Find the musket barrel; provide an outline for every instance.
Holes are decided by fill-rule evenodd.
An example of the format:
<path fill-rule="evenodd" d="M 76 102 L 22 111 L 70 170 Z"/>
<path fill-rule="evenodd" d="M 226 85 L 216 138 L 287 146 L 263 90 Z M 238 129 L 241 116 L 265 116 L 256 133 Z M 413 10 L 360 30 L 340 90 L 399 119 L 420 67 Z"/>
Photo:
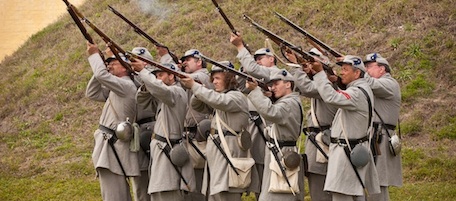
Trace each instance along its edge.
<path fill-rule="evenodd" d="M 314 36 L 297 25 L 290 20 L 285 17 L 277 12 L 274 12 L 281 20 L 296 30 L 301 33 L 306 37 L 324 49 L 334 56 L 337 57 L 342 57 L 343 55 L 332 48 L 330 47 L 326 44 L 318 39 Z"/>

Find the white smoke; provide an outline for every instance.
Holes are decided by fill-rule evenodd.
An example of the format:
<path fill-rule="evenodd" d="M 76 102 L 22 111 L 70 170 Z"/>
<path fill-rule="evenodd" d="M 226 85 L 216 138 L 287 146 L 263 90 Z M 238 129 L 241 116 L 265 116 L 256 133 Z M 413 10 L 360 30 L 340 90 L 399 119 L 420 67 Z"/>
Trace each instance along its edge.
<path fill-rule="evenodd" d="M 140 10 L 148 15 L 152 15 L 157 17 L 161 19 L 165 19 L 168 15 L 173 9 L 173 6 L 166 3 L 162 3 L 158 1 L 160 0 L 136 0 L 137 3 Z"/>

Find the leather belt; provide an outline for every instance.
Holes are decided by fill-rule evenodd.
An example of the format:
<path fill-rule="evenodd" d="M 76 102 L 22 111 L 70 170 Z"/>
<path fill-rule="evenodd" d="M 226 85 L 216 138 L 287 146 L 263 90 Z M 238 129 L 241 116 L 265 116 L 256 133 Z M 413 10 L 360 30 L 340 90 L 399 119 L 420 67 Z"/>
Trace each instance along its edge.
<path fill-rule="evenodd" d="M 109 128 L 105 126 L 100 124 L 99 127 L 99 129 L 103 131 L 112 135 L 115 135 L 115 130 Z"/>
<path fill-rule="evenodd" d="M 307 127 L 303 128 L 303 131 L 304 133 L 311 132 L 319 133 L 320 132 L 331 128 L 331 126 L 329 125 L 325 126 L 315 127 Z"/>
<path fill-rule="evenodd" d="M 369 140 L 369 135 L 368 137 L 367 135 L 363 137 L 358 139 L 348 139 L 349 142 L 351 146 L 353 146 L 357 144 L 362 143 Z M 347 144 L 346 143 L 345 139 L 341 138 L 335 138 L 331 137 L 331 143 L 343 144 Z"/>
<path fill-rule="evenodd" d="M 226 130 L 223 130 L 224 137 L 225 136 L 236 136 L 236 135 Z M 218 134 L 218 132 L 216 129 L 214 134 Z M 238 133 L 237 131 L 236 133 Z"/>
<path fill-rule="evenodd" d="M 148 118 L 144 118 L 137 121 L 136 123 L 139 125 L 155 121 L 155 118 L 153 117 L 146 117 Z"/>
<path fill-rule="evenodd" d="M 396 128 L 396 126 L 395 125 L 387 124 L 383 124 L 380 122 L 373 122 L 373 127 L 376 128 L 378 128 L 381 124 L 383 128 L 384 127 L 389 130 L 395 130 Z"/>
<path fill-rule="evenodd" d="M 197 126 L 193 126 L 191 127 L 186 127 L 184 128 L 184 132 L 196 133 L 197 131 Z"/>
<path fill-rule="evenodd" d="M 153 138 L 159 141 L 167 143 L 168 142 L 166 138 L 154 133 L 153 136 Z M 181 141 L 180 137 L 179 139 L 169 139 L 170 142 L 173 147 L 175 144 L 179 144 Z"/>
<path fill-rule="evenodd" d="M 289 147 L 293 147 L 296 146 L 296 141 L 285 141 L 277 140 L 278 143 L 280 147 L 281 148 L 285 146 Z M 272 137 L 271 139 L 270 137 L 269 142 L 275 144 L 275 141 Z"/>

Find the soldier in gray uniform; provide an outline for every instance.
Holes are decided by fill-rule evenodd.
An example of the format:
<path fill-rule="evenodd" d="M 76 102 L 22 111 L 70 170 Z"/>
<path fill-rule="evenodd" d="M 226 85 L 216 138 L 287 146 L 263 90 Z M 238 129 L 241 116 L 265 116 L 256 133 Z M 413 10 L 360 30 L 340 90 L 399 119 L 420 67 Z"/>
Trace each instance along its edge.
<path fill-rule="evenodd" d="M 325 155 L 321 152 L 323 151 L 327 157 L 328 153 L 324 146 L 329 145 L 330 129 L 335 114 L 337 110 L 336 107 L 325 103 L 322 99 L 313 80 L 313 75 L 315 74 L 310 65 L 300 66 L 299 64 L 299 68 L 294 68 L 290 70 L 296 81 L 296 86 L 301 95 L 310 98 L 311 107 L 307 115 L 307 127 L 304 129 L 307 136 L 305 147 L 305 151 L 308 163 L 308 171 L 307 175 L 310 195 L 313 201 L 331 201 L 331 194 L 323 191 L 326 177 L 327 167 L 327 160 L 317 160 L 317 151 L 325 159 Z M 329 60 L 322 53 L 315 48 L 312 48 L 308 53 L 323 60 Z M 295 55 L 287 54 L 287 58 L 292 62 L 297 63 Z M 317 136 L 321 131 L 324 137 L 328 140 L 319 141 Z M 337 89 L 337 85 L 333 84 L 334 88 Z"/>
<path fill-rule="evenodd" d="M 401 157 L 400 153 L 394 153 L 390 151 L 390 144 L 391 136 L 395 134 L 396 123 L 398 122 L 401 102 L 401 95 L 399 83 L 391 76 L 391 68 L 387 60 L 377 53 L 373 53 L 366 55 L 364 62 L 369 76 L 365 77 L 375 96 L 375 102 L 374 107 L 376 111 L 373 118 L 375 131 L 374 135 L 378 134 L 375 141 L 376 141 L 381 152 L 376 157 L 376 166 L 379 178 L 381 189 L 381 194 L 375 194 L 370 199 L 378 201 L 385 201 L 389 200 L 388 186 L 402 186 L 402 174 Z"/>
<path fill-rule="evenodd" d="M 147 90 L 152 96 L 159 100 L 159 104 L 154 131 L 150 145 L 150 158 L 151 162 L 150 169 L 150 179 L 148 189 L 152 201 L 184 200 L 183 191 L 193 192 L 195 189 L 195 180 L 192 166 L 189 160 L 182 162 L 181 167 L 179 167 L 168 157 L 174 149 L 179 149 L 181 145 L 184 120 L 183 114 L 186 112 L 187 95 L 184 89 L 179 86 L 175 76 L 158 68 L 152 73 L 144 68 L 141 62 L 131 64 L 138 73 L 144 83 Z M 175 70 L 176 66 L 172 64 L 162 64 L 169 68 Z"/>
<path fill-rule="evenodd" d="M 281 151 L 277 156 L 280 161 L 284 158 L 282 153 L 286 153 L 287 151 L 291 151 L 297 154 L 296 142 L 301 132 L 303 116 L 301 102 L 298 94 L 294 91 L 294 80 L 291 74 L 284 70 L 280 70 L 270 77 L 272 84 L 272 90 L 277 101 L 274 104 L 268 97 L 264 96 L 260 88 L 258 87 L 256 82 L 247 82 L 246 87 L 251 91 L 248 96 L 260 115 L 267 121 L 273 123 L 268 130 L 269 145 L 274 144 L 279 146 Z M 259 200 L 269 201 L 304 200 L 304 186 L 303 163 L 298 155 L 297 167 L 291 168 L 287 168 L 287 170 L 294 171 L 295 179 L 292 179 L 287 171 L 286 175 L 293 189 L 293 192 L 274 192 L 270 186 L 273 185 L 272 176 L 278 172 L 272 172 L 271 167 L 275 164 L 277 164 L 276 159 L 269 148 L 266 147 L 264 163 L 265 165 L 263 174 L 262 187 Z M 279 170 L 278 176 L 283 177 Z M 285 167 L 283 163 L 278 167 Z"/>
<path fill-rule="evenodd" d="M 328 169 L 325 183 L 324 190 L 332 193 L 332 198 L 334 201 L 357 200 L 365 200 L 365 190 L 370 194 L 380 193 L 377 173 L 373 159 L 372 154 L 369 149 L 369 135 L 368 130 L 371 124 L 369 116 L 372 110 L 374 97 L 372 91 L 369 86 L 363 78 L 366 71 L 361 59 L 356 56 L 346 55 L 340 63 L 341 67 L 341 79 L 342 83 L 347 85 L 347 90 L 336 90 L 328 79 L 326 74 L 323 70 L 321 63 L 317 62 L 312 63 L 312 68 L 317 72 L 313 77 L 319 93 L 322 99 L 328 104 L 339 108 L 334 118 L 331 130 L 331 143 L 329 149 L 329 154 Z"/>
<path fill-rule="evenodd" d="M 207 138 L 203 127 L 198 127 L 199 123 L 203 120 L 209 121 L 209 114 L 205 114 L 197 111 L 189 106 L 191 97 L 193 94 L 191 90 L 187 90 L 187 95 L 189 102 L 187 103 L 188 107 L 184 123 L 184 134 L 188 141 L 187 146 L 189 150 L 192 149 L 194 157 L 190 158 L 195 161 L 193 161 L 196 180 L 196 191 L 186 196 L 186 200 L 205 200 L 205 196 L 201 192 L 204 168 L 204 163 L 201 162 L 205 160 L 201 154 L 205 154 L 205 147 L 207 143 Z M 184 68 L 189 77 L 200 82 L 205 87 L 209 89 L 213 89 L 212 83 L 210 82 L 209 73 L 206 67 L 206 63 L 199 55 L 199 51 L 195 49 L 187 50 L 181 59 Z"/>
<path fill-rule="evenodd" d="M 150 196 L 147 191 L 148 191 L 149 176 L 148 169 L 149 171 L 150 143 L 152 134 L 155 122 L 155 117 L 158 105 L 158 100 L 156 99 L 147 91 L 145 86 L 141 79 L 137 76 L 138 83 L 140 83 L 140 87 L 138 89 L 136 95 L 136 104 L 137 108 L 136 121 L 140 128 L 140 142 L 141 148 L 138 152 L 139 164 L 141 172 L 141 177 L 132 177 L 132 184 L 134 196 L 136 201 L 150 201 Z M 153 57 L 147 49 L 143 47 L 136 47 L 132 49 L 132 53 L 142 56 L 151 60 L 153 60 Z M 144 62 L 140 61 L 134 61 L 139 62 L 144 65 L 147 70 L 152 71 L 153 69 L 151 66 Z"/>
<path fill-rule="evenodd" d="M 191 100 L 191 107 L 197 111 L 209 114 L 213 114 L 218 113 L 222 121 L 237 133 L 246 128 L 248 121 L 249 115 L 247 99 L 242 93 L 236 90 L 237 84 L 234 74 L 228 72 L 224 72 L 220 67 L 213 67 L 211 73 L 211 80 L 214 85 L 214 90 L 208 89 L 197 83 L 191 78 L 181 79 L 181 83 L 187 88 L 191 89 L 193 93 Z M 207 163 L 204 175 L 202 191 L 210 200 L 219 201 L 241 201 L 241 194 L 247 189 L 229 187 L 229 168 L 231 168 L 219 149 L 214 142 L 214 140 L 220 143 L 220 139 L 219 135 L 224 135 L 227 142 L 230 153 L 234 158 L 244 158 L 248 157 L 248 150 L 243 150 L 239 147 L 237 136 L 226 130 L 223 130 L 223 133 L 215 133 L 211 134 L 214 139 L 208 140 L 206 150 Z M 214 117 L 211 124 L 211 130 L 217 130 L 217 124 Z"/>
<path fill-rule="evenodd" d="M 92 155 L 92 159 L 99 178 L 101 189 L 102 199 L 112 201 L 130 201 L 131 197 L 127 177 L 136 177 L 140 175 L 140 172 L 137 153 L 130 151 L 130 139 L 117 139 L 115 130 L 119 124 L 127 119 L 134 120 L 136 114 L 135 97 L 136 87 L 130 76 L 130 72 L 124 67 L 120 63 L 115 57 L 111 57 L 103 61 L 99 53 L 99 50 L 96 44 L 87 43 L 88 60 L 94 74 L 88 84 L 86 91 L 86 95 L 89 99 L 102 102 L 105 102 L 99 122 L 99 128 L 94 132 L 95 144 Z M 106 67 L 105 62 L 108 64 Z"/>
<path fill-rule="evenodd" d="M 259 49 L 254 53 L 253 57 L 244 46 L 242 38 L 240 34 L 238 35 L 231 33 L 231 36 L 230 40 L 232 44 L 236 47 L 238 51 L 238 55 L 236 56 L 239 60 L 244 71 L 252 76 L 260 79 L 264 79 L 264 82 L 268 82 L 272 74 L 279 71 L 276 65 L 277 61 L 272 52 L 267 48 L 263 48 Z"/>

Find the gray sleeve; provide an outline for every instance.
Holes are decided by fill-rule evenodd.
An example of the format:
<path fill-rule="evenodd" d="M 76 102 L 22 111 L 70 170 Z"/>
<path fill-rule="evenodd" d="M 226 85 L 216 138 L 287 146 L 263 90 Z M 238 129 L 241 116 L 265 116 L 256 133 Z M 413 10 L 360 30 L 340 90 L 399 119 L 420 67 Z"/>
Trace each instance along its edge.
<path fill-rule="evenodd" d="M 97 79 L 99 83 L 117 95 L 121 97 L 124 97 L 129 94 L 127 91 L 128 89 L 129 91 L 131 84 L 126 82 L 128 82 L 128 80 L 118 77 L 109 73 L 104 63 L 104 62 L 99 54 L 93 54 L 89 56 L 88 60 L 94 74 L 95 79 Z"/>
<path fill-rule="evenodd" d="M 264 82 L 269 82 L 271 73 L 271 69 L 267 67 L 262 66 L 256 63 L 256 62 L 253 57 L 247 50 L 248 49 L 243 48 L 243 49 L 239 51 L 237 57 L 241 64 L 244 69 L 245 72 L 255 77 L 260 79 L 264 79 Z"/>
<path fill-rule="evenodd" d="M 255 107 L 258 113 L 267 121 L 268 121 L 279 124 L 284 124 L 286 119 L 285 117 L 291 113 L 293 111 L 287 111 L 290 109 L 286 105 L 276 102 L 278 104 L 273 104 L 271 100 L 267 97 L 263 95 L 263 93 L 259 87 L 257 87 L 249 93 L 247 97 L 252 103 Z"/>
<path fill-rule="evenodd" d="M 395 80 L 390 77 L 392 79 L 390 79 L 386 77 L 381 77 L 377 79 L 369 76 L 364 77 L 371 88 L 375 96 L 382 98 L 388 99 L 389 98 L 393 98 L 394 96 L 394 87 L 396 83 Z"/>
<path fill-rule="evenodd" d="M 173 106 L 176 102 L 175 99 L 178 97 L 172 87 L 165 84 L 160 80 L 156 78 L 156 76 L 149 71 L 145 69 L 144 69 L 139 72 L 139 75 L 143 81 L 146 88 L 149 93 L 157 99 L 167 105 Z"/>
<path fill-rule="evenodd" d="M 350 87 L 346 90 L 335 90 L 332 86 L 331 82 L 328 79 L 325 72 L 321 71 L 314 76 L 314 80 L 318 89 L 319 93 L 321 96 L 324 102 L 339 108 L 350 110 L 355 110 L 358 108 L 358 104 L 361 99 L 362 92 L 356 87 Z"/>
<path fill-rule="evenodd" d="M 236 91 L 237 93 L 232 92 L 224 93 L 220 93 L 210 89 L 203 87 L 199 84 L 195 84 L 192 88 L 193 94 L 194 96 L 212 108 L 217 109 L 224 111 L 238 112 L 242 112 L 243 110 L 242 106 L 244 105 L 246 100 L 244 95 L 240 91 Z"/>
<path fill-rule="evenodd" d="M 311 98 L 321 98 L 317 88 L 314 81 L 312 81 L 304 71 L 300 69 L 295 69 L 297 70 L 293 71 L 293 76 L 296 81 L 296 86 L 298 89 L 301 95 Z"/>
<path fill-rule="evenodd" d="M 109 89 L 106 88 L 102 86 L 98 80 L 93 76 L 92 76 L 86 88 L 86 97 L 87 97 L 92 100 L 96 101 L 105 102 L 109 95 Z"/>

